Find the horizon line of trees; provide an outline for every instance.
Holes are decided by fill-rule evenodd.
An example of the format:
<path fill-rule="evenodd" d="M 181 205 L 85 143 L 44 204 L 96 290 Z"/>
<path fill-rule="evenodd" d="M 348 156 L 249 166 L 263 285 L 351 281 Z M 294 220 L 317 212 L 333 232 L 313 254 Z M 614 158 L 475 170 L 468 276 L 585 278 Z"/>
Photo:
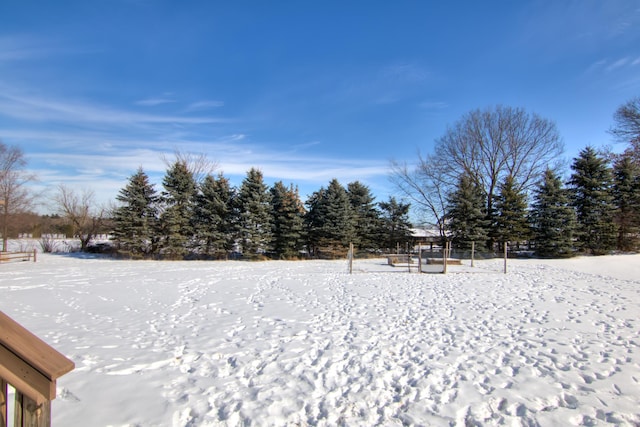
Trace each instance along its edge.
<path fill-rule="evenodd" d="M 280 180 L 269 188 L 264 182 L 262 172 L 255 168 L 250 169 L 239 187 L 234 188 L 222 173 L 195 173 L 192 162 L 178 156 L 177 160 L 170 164 L 162 182 L 162 191 L 157 191 L 142 167 L 130 177 L 126 186 L 117 195 L 119 205 L 112 213 L 112 233 L 116 251 L 122 256 L 134 258 L 191 259 L 227 259 L 231 257 L 289 259 L 308 257 L 332 258 L 345 256 L 351 242 L 361 251 L 374 253 L 408 241 L 411 237 L 408 215 L 410 206 L 391 197 L 387 202 L 376 203 L 368 187 L 358 181 L 349 183 L 345 189 L 335 178 L 328 185 L 313 193 L 305 203 L 301 201 L 297 188 L 292 185 L 286 186 Z"/>
<path fill-rule="evenodd" d="M 214 175 L 215 166 L 202 157 L 178 153 L 174 162 L 165 161 L 168 168 L 160 191 L 156 191 L 141 167 L 117 197 L 120 207 L 95 209 L 92 190 L 77 194 L 61 184 L 54 195 L 55 215 L 46 219 L 51 226 L 80 237 L 83 251 L 96 233 L 113 232 L 119 253 L 127 257 L 222 258 L 241 253 L 248 257 L 341 256 L 352 241 L 362 251 L 388 250 L 410 240 L 408 214 L 411 205 L 421 213 L 438 229 L 443 243 L 446 239 L 463 248 L 475 241 L 479 250 L 495 251 L 501 243 L 526 244 L 542 257 L 570 256 L 578 252 L 601 254 L 612 250 L 631 251 L 640 250 L 640 96 L 617 108 L 610 134 L 629 146 L 621 155 L 587 146 L 571 163 L 569 179 L 563 182 L 562 142 L 554 122 L 518 108 L 500 106 L 470 111 L 452 125 L 436 140 L 433 152 L 425 157 L 419 154 L 417 167 L 411 169 L 405 164 L 391 162 L 391 177 L 400 195 L 376 204 L 369 188 L 357 181 L 344 187 L 335 179 L 302 202 L 295 187 L 278 182 L 270 188 L 265 185 L 260 171 L 252 167 L 239 187 L 233 187 L 222 174 Z M 12 220 L 28 210 L 36 196 L 28 193 L 26 185 L 35 178 L 25 172 L 23 151 L 0 142 L 0 230 L 5 248 Z M 39 224 L 41 231 L 48 232 L 43 224 Z"/>

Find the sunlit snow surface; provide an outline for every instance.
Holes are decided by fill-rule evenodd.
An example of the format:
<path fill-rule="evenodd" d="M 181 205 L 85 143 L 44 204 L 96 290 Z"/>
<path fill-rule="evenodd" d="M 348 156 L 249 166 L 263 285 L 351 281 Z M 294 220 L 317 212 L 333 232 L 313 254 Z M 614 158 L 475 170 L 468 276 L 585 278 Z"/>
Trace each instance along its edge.
<path fill-rule="evenodd" d="M 164 426 L 317 425 L 321 426 L 422 425 L 640 425 L 640 255 L 625 255 L 557 261 L 510 260 L 508 274 L 503 274 L 501 260 L 476 261 L 475 266 L 450 266 L 448 275 L 407 273 L 404 268 L 387 266 L 384 259 L 356 260 L 352 276 L 347 273 L 347 261 L 269 262 L 174 262 L 128 261 L 39 254 L 38 261 L 0 264 L 0 309 L 76 362 L 76 369 L 58 380 L 58 397 L 53 403 L 53 426 Z"/>

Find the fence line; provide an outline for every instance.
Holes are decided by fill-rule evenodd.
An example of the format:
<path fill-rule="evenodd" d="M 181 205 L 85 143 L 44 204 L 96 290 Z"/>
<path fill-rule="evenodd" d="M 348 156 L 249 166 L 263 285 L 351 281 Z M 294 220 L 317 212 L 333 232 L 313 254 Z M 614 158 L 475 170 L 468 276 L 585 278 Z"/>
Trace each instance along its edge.
<path fill-rule="evenodd" d="M 14 261 L 12 260 L 30 261 L 33 257 L 33 261 L 36 262 L 37 260 L 37 251 L 35 248 L 33 251 L 17 252 L 0 252 L 0 263 L 3 262 Z"/>

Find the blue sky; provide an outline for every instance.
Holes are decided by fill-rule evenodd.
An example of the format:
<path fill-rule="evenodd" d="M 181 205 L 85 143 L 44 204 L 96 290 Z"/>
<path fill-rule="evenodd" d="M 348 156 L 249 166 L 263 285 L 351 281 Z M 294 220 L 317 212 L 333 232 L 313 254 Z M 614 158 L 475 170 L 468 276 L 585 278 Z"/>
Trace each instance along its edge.
<path fill-rule="evenodd" d="M 429 154 L 436 139 L 467 111 L 499 104 L 524 108 L 556 122 L 564 141 L 568 160 L 589 144 L 596 146 L 613 143 L 608 131 L 615 108 L 640 93 L 640 1 L 595 0 L 471 1 L 185 1 L 151 0 L 69 1 L 3 0 L 0 4 L 0 138 L 5 144 L 21 146 L 42 188 L 62 183 L 73 188 L 91 188 L 100 201 L 111 200 L 140 165 L 159 184 L 166 168 L 162 158 L 178 151 L 205 154 L 238 186 L 250 167 L 261 168 L 269 185 L 278 180 L 299 185 L 303 199 L 335 177 L 345 185 L 357 179 L 369 186 L 380 202 L 395 193 L 388 179 L 390 158 L 411 163 L 417 151 Z"/>

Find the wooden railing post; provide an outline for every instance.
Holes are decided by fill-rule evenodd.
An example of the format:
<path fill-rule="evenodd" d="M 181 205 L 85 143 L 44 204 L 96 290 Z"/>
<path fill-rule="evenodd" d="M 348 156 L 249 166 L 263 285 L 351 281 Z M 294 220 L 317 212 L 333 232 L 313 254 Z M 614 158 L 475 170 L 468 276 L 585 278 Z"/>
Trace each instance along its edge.
<path fill-rule="evenodd" d="M 0 427 L 8 427 L 7 392 L 7 385 L 10 384 L 15 390 L 14 427 L 51 427 L 51 401 L 56 397 L 56 379 L 74 369 L 74 363 L 61 354 L 0 311 Z"/>
<path fill-rule="evenodd" d="M 7 392 L 7 383 L 4 379 L 0 378 L 0 427 L 8 427 L 8 421 L 7 419 L 8 415 Z"/>
<path fill-rule="evenodd" d="M 49 400 L 45 400 L 39 403 L 20 392 L 16 390 L 15 403 L 14 427 L 51 427 L 51 404 Z"/>

